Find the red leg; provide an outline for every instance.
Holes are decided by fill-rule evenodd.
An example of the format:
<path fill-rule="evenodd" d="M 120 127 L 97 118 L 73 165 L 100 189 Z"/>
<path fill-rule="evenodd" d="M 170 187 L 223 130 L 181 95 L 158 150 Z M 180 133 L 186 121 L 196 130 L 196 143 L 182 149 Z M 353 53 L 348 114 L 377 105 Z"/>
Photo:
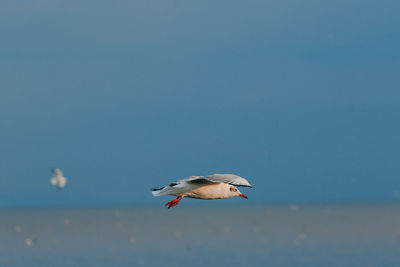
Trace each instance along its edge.
<path fill-rule="evenodd" d="M 165 204 L 165 206 L 168 206 L 168 209 L 178 204 L 180 204 L 178 203 L 182 200 L 182 196 L 178 196 L 176 199 L 172 200 Z"/>

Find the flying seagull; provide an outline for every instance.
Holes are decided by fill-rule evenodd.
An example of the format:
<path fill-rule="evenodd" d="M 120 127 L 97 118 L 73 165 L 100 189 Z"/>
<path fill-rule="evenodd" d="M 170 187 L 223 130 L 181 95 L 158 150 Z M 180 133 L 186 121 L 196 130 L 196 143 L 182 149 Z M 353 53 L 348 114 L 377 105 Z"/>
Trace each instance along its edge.
<path fill-rule="evenodd" d="M 67 181 L 67 178 L 63 176 L 63 174 L 61 170 L 56 168 L 52 168 L 51 170 L 54 175 L 54 177 L 52 177 L 50 181 L 52 185 L 56 186 L 57 187 L 59 191 L 64 187 Z"/>
<path fill-rule="evenodd" d="M 177 196 L 177 198 L 164 204 L 170 208 L 178 204 L 184 197 L 203 199 L 219 199 L 230 198 L 239 196 L 247 199 L 247 196 L 241 193 L 235 186 L 249 187 L 254 188 L 247 180 L 239 176 L 231 174 L 215 174 L 207 176 L 191 176 L 188 178 L 179 180 L 167 186 L 152 190 L 152 196 L 161 196 L 168 195 Z"/>

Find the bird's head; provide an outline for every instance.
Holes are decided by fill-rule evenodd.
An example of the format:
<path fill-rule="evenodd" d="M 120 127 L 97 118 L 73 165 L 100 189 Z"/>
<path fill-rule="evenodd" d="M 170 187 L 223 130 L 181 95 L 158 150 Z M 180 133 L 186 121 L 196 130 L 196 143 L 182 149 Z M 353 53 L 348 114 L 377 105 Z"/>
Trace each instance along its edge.
<path fill-rule="evenodd" d="M 233 197 L 237 196 L 244 197 L 242 198 L 248 199 L 248 197 L 240 192 L 235 186 L 230 186 L 230 195 L 231 193 Z"/>

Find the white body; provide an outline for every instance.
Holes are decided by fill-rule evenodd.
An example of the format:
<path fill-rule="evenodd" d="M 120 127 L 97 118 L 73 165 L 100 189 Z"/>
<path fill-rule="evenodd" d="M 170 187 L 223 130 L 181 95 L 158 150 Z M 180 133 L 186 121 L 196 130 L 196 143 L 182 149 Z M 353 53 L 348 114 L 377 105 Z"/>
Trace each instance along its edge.
<path fill-rule="evenodd" d="M 65 187 L 67 180 L 67 178 L 63 176 L 63 174 L 61 170 L 59 169 L 52 169 L 52 171 L 54 175 L 54 177 L 52 177 L 50 181 L 52 185 L 56 186 L 59 190 L 60 190 Z"/>
<path fill-rule="evenodd" d="M 186 197 L 202 199 L 221 199 L 235 197 L 239 195 L 233 191 L 230 191 L 231 185 L 223 183 L 219 183 L 217 184 L 207 185 L 199 187 L 188 192 L 184 193 L 180 196 L 185 197 Z"/>

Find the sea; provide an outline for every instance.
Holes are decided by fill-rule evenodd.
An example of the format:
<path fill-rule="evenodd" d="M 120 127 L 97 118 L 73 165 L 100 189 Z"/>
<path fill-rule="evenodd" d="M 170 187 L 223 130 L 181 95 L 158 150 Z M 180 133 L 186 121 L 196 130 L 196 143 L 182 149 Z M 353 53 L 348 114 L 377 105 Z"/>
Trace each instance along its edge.
<path fill-rule="evenodd" d="M 20 209 L 0 210 L 0 266 L 400 266 L 400 204 L 370 204 L 312 205 L 291 204 L 246 206 L 215 206 L 210 204 L 201 206 L 178 206 L 171 208 L 146 206 L 138 207 L 78 208 Z"/>

